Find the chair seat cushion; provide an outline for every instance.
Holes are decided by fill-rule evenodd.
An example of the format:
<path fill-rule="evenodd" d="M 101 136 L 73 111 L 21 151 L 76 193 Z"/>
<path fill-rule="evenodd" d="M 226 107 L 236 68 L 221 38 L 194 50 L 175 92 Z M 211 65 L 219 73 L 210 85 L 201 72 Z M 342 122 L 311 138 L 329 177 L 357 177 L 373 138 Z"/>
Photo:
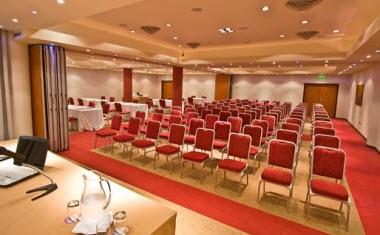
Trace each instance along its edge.
<path fill-rule="evenodd" d="M 102 137 L 107 137 L 116 135 L 117 133 L 116 131 L 108 128 L 105 128 L 98 130 L 96 133 L 97 136 Z"/>
<path fill-rule="evenodd" d="M 140 133 L 145 134 L 146 132 L 146 127 L 142 127 L 141 129 L 140 127 Z"/>
<path fill-rule="evenodd" d="M 165 132 L 160 132 L 159 135 L 160 138 L 163 138 L 168 139 L 169 137 L 169 132 L 167 131 L 163 131 Z"/>
<path fill-rule="evenodd" d="M 264 169 L 261 175 L 261 177 L 263 180 L 278 184 L 286 186 L 289 186 L 292 182 L 292 175 L 290 172 L 277 168 L 268 168 Z"/>
<path fill-rule="evenodd" d="M 135 136 L 130 134 L 119 134 L 121 135 L 114 136 L 113 139 L 116 142 L 127 142 L 131 141 L 135 139 Z"/>
<path fill-rule="evenodd" d="M 163 154 L 170 155 L 177 153 L 181 150 L 180 149 L 178 146 L 168 145 L 164 145 L 160 146 L 156 148 L 156 152 L 159 153 Z"/>
<path fill-rule="evenodd" d="M 222 149 L 226 147 L 227 145 L 227 143 L 225 141 L 221 140 L 215 139 L 213 143 L 213 147 L 216 149 Z"/>
<path fill-rule="evenodd" d="M 186 135 L 184 141 L 186 144 L 194 144 L 195 142 L 195 136 L 193 135 Z"/>
<path fill-rule="evenodd" d="M 253 157 L 257 155 L 259 150 L 258 147 L 252 146 L 250 148 L 250 154 L 249 152 L 250 156 L 254 156 Z"/>
<path fill-rule="evenodd" d="M 195 162 L 202 162 L 209 158 L 209 154 L 204 153 L 196 151 L 191 151 L 193 152 L 188 152 L 183 154 L 183 158 L 186 160 L 192 161 Z"/>
<path fill-rule="evenodd" d="M 131 143 L 132 145 L 133 146 L 137 148 L 144 148 L 153 147 L 155 144 L 155 142 L 150 140 L 135 140 Z"/>
<path fill-rule="evenodd" d="M 237 172 L 241 172 L 246 168 L 247 164 L 247 163 L 240 161 L 229 159 L 224 159 L 220 161 L 219 160 L 218 166 L 219 168 L 231 171 Z"/>
<path fill-rule="evenodd" d="M 311 188 L 312 192 L 321 195 L 333 198 L 344 201 L 347 201 L 349 196 L 348 197 L 348 193 L 346 189 L 343 185 L 323 180 L 316 179 L 312 179 L 311 182 Z"/>
<path fill-rule="evenodd" d="M 129 127 L 129 122 L 123 124 L 123 129 L 127 130 Z"/>

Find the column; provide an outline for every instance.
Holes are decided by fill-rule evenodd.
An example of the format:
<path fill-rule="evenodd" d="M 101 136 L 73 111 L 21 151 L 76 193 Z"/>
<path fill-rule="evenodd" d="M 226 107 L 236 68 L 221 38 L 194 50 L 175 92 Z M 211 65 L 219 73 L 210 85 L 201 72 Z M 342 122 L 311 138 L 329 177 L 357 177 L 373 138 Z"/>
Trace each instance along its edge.
<path fill-rule="evenodd" d="M 172 88 L 173 90 L 172 94 L 173 98 L 173 105 L 178 106 L 182 106 L 182 93 L 183 75 L 183 68 L 181 67 L 175 67 L 177 66 L 173 67 L 173 84 Z"/>
<path fill-rule="evenodd" d="M 130 68 L 123 68 L 123 101 L 128 102 L 132 102 L 132 69 Z"/>

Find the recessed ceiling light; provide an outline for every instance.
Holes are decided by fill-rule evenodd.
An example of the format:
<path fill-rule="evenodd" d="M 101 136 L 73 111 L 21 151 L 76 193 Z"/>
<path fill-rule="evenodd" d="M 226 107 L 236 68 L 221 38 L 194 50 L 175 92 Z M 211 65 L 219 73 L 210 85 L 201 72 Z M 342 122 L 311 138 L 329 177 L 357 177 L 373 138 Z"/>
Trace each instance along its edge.
<path fill-rule="evenodd" d="M 3 25 L 0 25 L 0 28 L 3 28 Z"/>
<path fill-rule="evenodd" d="M 164 26 L 168 27 L 172 27 L 172 24 L 168 23 Z"/>
<path fill-rule="evenodd" d="M 354 66 L 358 65 L 354 63 L 353 66 Z"/>
<path fill-rule="evenodd" d="M 285 35 L 283 34 L 280 35 L 281 38 L 285 38 Z"/>
<path fill-rule="evenodd" d="M 380 53 L 380 49 L 379 49 L 375 51 L 377 52 L 375 53 Z"/>
<path fill-rule="evenodd" d="M 90 52 L 91 50 L 90 49 L 86 49 L 86 52 Z"/>
<path fill-rule="evenodd" d="M 135 33 L 135 30 L 130 30 L 130 33 Z"/>
<path fill-rule="evenodd" d="M 298 66 L 303 67 L 302 63 L 301 65 Z"/>
<path fill-rule="evenodd" d="M 364 60 L 362 59 L 360 59 L 360 62 L 364 62 Z"/>
<path fill-rule="evenodd" d="M 270 7 L 267 5 L 265 5 L 260 9 L 264 12 L 269 11 Z"/>
<path fill-rule="evenodd" d="M 57 0 L 57 3 L 60 4 L 64 4 L 65 2 L 65 0 Z"/>
<path fill-rule="evenodd" d="M 325 59 L 325 63 L 328 63 L 330 61 L 326 60 Z"/>
<path fill-rule="evenodd" d="M 39 14 L 38 13 L 36 10 L 32 10 L 32 14 L 35 15 Z"/>
<path fill-rule="evenodd" d="M 280 68 L 281 66 L 279 63 L 278 67 Z"/>
<path fill-rule="evenodd" d="M 232 33 L 235 31 L 230 27 L 225 27 L 227 28 L 222 28 L 218 30 L 220 32 L 224 34 L 227 33 Z"/>
<path fill-rule="evenodd" d="M 182 46 L 183 45 L 179 45 L 177 46 L 181 48 Z"/>
<path fill-rule="evenodd" d="M 329 65 L 327 64 L 323 65 L 326 67 Z"/>
<path fill-rule="evenodd" d="M 367 55 L 366 58 L 371 58 L 371 55 Z"/>
<path fill-rule="evenodd" d="M 299 62 L 300 61 L 296 61 L 297 65 Z"/>
<path fill-rule="evenodd" d="M 176 36 L 173 37 L 174 40 L 178 40 L 178 37 Z"/>
<path fill-rule="evenodd" d="M 16 23 L 20 21 L 16 18 L 12 18 L 12 22 Z"/>
<path fill-rule="evenodd" d="M 304 20 L 300 23 L 304 24 L 308 24 L 310 22 L 308 20 Z"/>
<path fill-rule="evenodd" d="M 339 29 L 335 29 L 334 31 L 333 29 L 333 33 L 339 33 L 341 31 Z"/>
<path fill-rule="evenodd" d="M 116 61 L 116 58 L 113 58 L 113 61 Z"/>
<path fill-rule="evenodd" d="M 275 60 L 274 62 L 273 60 L 272 64 L 276 64 Z"/>

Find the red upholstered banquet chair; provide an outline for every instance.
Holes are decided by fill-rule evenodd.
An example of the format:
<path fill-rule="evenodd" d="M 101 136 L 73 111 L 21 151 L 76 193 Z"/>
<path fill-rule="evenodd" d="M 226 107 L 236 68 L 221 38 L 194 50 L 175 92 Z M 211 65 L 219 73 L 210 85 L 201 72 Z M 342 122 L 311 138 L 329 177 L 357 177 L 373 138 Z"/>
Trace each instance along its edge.
<path fill-rule="evenodd" d="M 282 129 L 291 130 L 296 131 L 300 136 L 300 126 L 298 124 L 288 123 L 283 123 L 281 126 Z"/>
<path fill-rule="evenodd" d="M 207 114 L 205 118 L 205 128 L 210 129 L 214 129 L 215 123 L 215 122 L 219 120 L 219 116 L 217 115 L 211 114 Z"/>
<path fill-rule="evenodd" d="M 314 121 L 313 124 L 314 127 L 321 127 L 332 128 L 334 127 L 332 122 L 320 121 Z"/>
<path fill-rule="evenodd" d="M 181 111 L 177 110 L 172 110 L 170 113 L 170 115 L 164 115 L 163 119 L 164 123 L 163 121 L 163 127 L 167 128 L 168 126 L 167 122 L 169 121 L 171 115 L 172 116 L 178 116 L 182 117 L 182 115 Z"/>
<path fill-rule="evenodd" d="M 187 100 L 188 104 L 193 105 L 194 103 L 193 97 L 188 97 Z"/>
<path fill-rule="evenodd" d="M 224 151 L 227 146 L 229 137 L 231 132 L 231 125 L 229 122 L 221 121 L 216 121 L 214 126 L 215 136 L 213 147 L 213 148 L 218 150 L 222 152 L 222 156 L 223 155 Z"/>
<path fill-rule="evenodd" d="M 212 114 L 219 115 L 222 110 L 220 109 L 222 108 L 212 108 Z"/>
<path fill-rule="evenodd" d="M 149 105 L 148 106 L 148 110 L 150 110 L 153 106 L 153 100 L 151 99 L 147 99 L 145 102 L 145 104 Z"/>
<path fill-rule="evenodd" d="M 171 125 L 174 124 L 182 124 L 182 116 L 177 116 L 171 115 L 169 119 L 169 121 L 168 123 L 164 123 L 163 122 L 162 127 L 168 128 L 166 129 L 170 129 Z M 162 131 L 161 133 L 160 131 L 159 137 L 162 138 L 166 139 L 169 138 L 169 131 Z"/>
<path fill-rule="evenodd" d="M 105 96 L 101 96 L 100 99 L 105 100 L 107 98 Z"/>
<path fill-rule="evenodd" d="M 106 120 L 107 124 L 108 125 L 109 125 L 110 115 L 110 104 L 106 103 L 102 105 L 103 117 Z"/>
<path fill-rule="evenodd" d="M 252 159 L 258 162 L 258 169 L 260 166 L 260 162 L 258 158 L 262 141 L 262 127 L 258 126 L 250 125 L 246 125 L 243 129 L 243 134 L 249 135 L 251 137 L 251 141 L 250 154 L 249 153 L 250 159 Z"/>
<path fill-rule="evenodd" d="M 204 121 L 206 117 L 206 115 L 211 114 L 212 114 L 212 111 L 207 109 L 203 109 L 205 110 L 202 110 L 201 115 L 201 117 Z"/>
<path fill-rule="evenodd" d="M 182 109 L 182 107 L 180 106 L 172 106 L 172 110 L 174 110 L 181 111 Z"/>
<path fill-rule="evenodd" d="M 141 120 L 140 125 L 141 126 L 143 126 L 145 124 L 145 120 L 146 114 L 144 111 L 137 111 L 136 110 L 135 117 L 140 119 Z M 129 126 L 129 122 L 125 122 L 127 123 L 123 123 L 123 129 L 126 130 L 127 130 Z"/>
<path fill-rule="evenodd" d="M 297 147 L 299 143 L 299 137 L 298 132 L 292 130 L 280 129 L 276 132 L 276 139 L 285 140 L 294 143 Z"/>
<path fill-rule="evenodd" d="M 126 132 L 124 132 L 115 136 L 113 136 L 112 149 L 111 153 L 113 154 L 114 143 L 118 143 L 122 145 L 123 147 L 123 154 L 127 149 L 128 151 L 128 143 L 132 142 L 136 137 L 138 137 L 140 129 L 141 119 L 133 117 L 132 116 L 129 120 L 129 126 Z"/>
<path fill-rule="evenodd" d="M 314 148 L 311 161 L 311 170 L 308 183 L 308 190 L 306 198 L 306 217 L 310 213 L 308 213 L 311 202 L 311 197 L 317 196 L 339 201 L 340 203 L 339 213 L 342 213 L 342 207 L 344 203 L 347 208 L 347 214 L 345 227 L 348 231 L 349 224 L 351 200 L 348 192 L 343 184 L 345 171 L 346 154 L 343 150 L 319 146 Z"/>
<path fill-rule="evenodd" d="M 157 108 L 153 111 L 156 113 L 158 113 L 163 114 L 164 112 L 164 110 L 159 108 Z"/>
<path fill-rule="evenodd" d="M 261 119 L 262 114 L 262 110 L 258 108 L 253 108 L 250 110 L 256 112 L 256 118 L 254 119 Z"/>
<path fill-rule="evenodd" d="M 222 121 L 227 121 L 228 117 L 232 116 L 230 115 L 232 114 L 228 111 L 221 111 L 219 114 L 219 120 Z"/>
<path fill-rule="evenodd" d="M 230 109 L 229 111 L 231 114 L 231 116 L 236 117 L 238 117 L 239 113 L 238 109 Z"/>
<path fill-rule="evenodd" d="M 252 114 L 246 113 L 240 113 L 239 116 L 242 120 L 242 127 L 247 126 L 245 125 L 250 125 L 252 120 L 251 115 Z"/>
<path fill-rule="evenodd" d="M 78 105 L 83 106 L 84 106 L 84 104 L 83 99 L 79 98 L 77 99 L 78 101 Z"/>
<path fill-rule="evenodd" d="M 195 140 L 194 146 L 192 151 L 184 153 L 182 157 L 182 164 L 181 177 L 183 177 L 184 168 L 186 162 L 192 163 L 194 169 L 194 164 L 200 164 L 204 169 L 205 163 L 208 159 L 212 158 L 213 151 L 214 131 L 210 129 L 200 128 L 196 129 Z M 204 178 L 201 178 L 200 181 L 203 182 Z M 212 167 L 211 169 L 211 175 L 212 173 Z"/>
<path fill-rule="evenodd" d="M 95 133 L 95 139 L 94 148 L 96 148 L 97 140 L 98 138 L 102 138 L 105 139 L 105 144 L 107 147 L 107 142 L 108 138 L 111 138 L 111 141 L 113 136 L 117 135 L 117 134 L 120 130 L 121 125 L 122 121 L 122 117 L 119 115 L 117 114 L 112 117 L 111 126 L 108 128 L 103 128 L 99 130 Z"/>
<path fill-rule="evenodd" d="M 266 194 L 265 189 L 265 184 L 269 183 L 283 187 L 289 190 L 289 198 L 288 205 L 289 207 L 291 196 L 292 198 L 293 192 L 294 183 L 296 164 L 295 156 L 296 152 L 296 146 L 294 143 L 287 141 L 274 139 L 269 142 L 268 155 L 268 167 L 263 170 L 261 176 L 258 187 L 258 195 L 257 200 L 260 201 L 260 194 L 261 186 L 263 183 L 264 195 Z"/>
<path fill-rule="evenodd" d="M 252 123 L 252 125 L 256 126 L 260 126 L 262 129 L 262 137 L 261 144 L 264 148 L 267 142 L 268 125 L 269 125 L 267 121 L 265 120 L 253 120 Z"/>
<path fill-rule="evenodd" d="M 335 136 L 336 132 L 334 128 L 317 127 L 316 127 L 314 127 L 313 130 L 313 135 L 319 134 L 330 135 Z"/>
<path fill-rule="evenodd" d="M 68 104 L 71 105 L 75 105 L 74 100 L 72 97 L 69 97 L 68 100 Z"/>
<path fill-rule="evenodd" d="M 313 136 L 312 146 L 315 147 L 320 146 L 334 148 L 340 149 L 340 138 L 336 136 L 320 134 L 317 134 Z"/>
<path fill-rule="evenodd" d="M 233 109 L 237 109 L 237 105 L 235 104 L 230 104 L 229 106 L 230 110 Z"/>
<path fill-rule="evenodd" d="M 216 170 L 216 178 L 215 189 L 218 185 L 218 174 L 219 170 L 224 170 L 224 176 L 226 176 L 226 171 L 233 173 L 239 174 L 239 184 L 238 195 L 241 195 L 241 193 L 248 184 L 248 172 L 245 170 L 247 169 L 251 144 L 251 136 L 247 135 L 235 133 L 231 133 L 229 140 L 227 151 L 227 156 L 219 161 Z M 246 176 L 246 183 L 244 186 L 242 183 L 242 178 Z"/>
<path fill-rule="evenodd" d="M 232 116 L 227 118 L 227 122 L 231 123 L 231 132 L 236 133 L 240 133 L 240 132 L 242 128 L 242 119 L 238 117 L 232 117 Z"/>
<path fill-rule="evenodd" d="M 238 107 L 237 109 L 240 115 L 241 114 L 246 112 L 246 108 L 244 107 Z"/>
<path fill-rule="evenodd" d="M 156 162 L 159 158 L 160 154 L 166 156 L 166 159 L 168 163 L 170 159 L 171 173 L 173 170 L 173 164 L 172 162 L 173 160 L 181 158 L 181 155 L 183 147 L 185 133 L 186 129 L 184 125 L 172 124 L 169 131 L 168 143 L 156 147 L 156 152 L 154 160 L 154 170 L 156 167 Z M 172 158 L 173 155 L 176 155 L 176 157 Z"/>
<path fill-rule="evenodd" d="M 199 118 L 194 118 L 190 120 L 190 124 L 188 128 L 187 129 L 187 133 L 185 136 L 184 144 L 191 145 L 195 143 L 195 137 L 197 129 L 205 127 L 204 126 L 204 120 Z"/>
<path fill-rule="evenodd" d="M 111 102 L 115 102 L 115 97 L 110 97 L 109 100 Z"/>
<path fill-rule="evenodd" d="M 275 134 L 276 128 L 275 130 L 276 126 L 276 118 L 274 116 L 266 115 L 262 115 L 262 120 L 264 120 L 268 122 L 268 129 L 267 138 L 269 138 Z"/>
<path fill-rule="evenodd" d="M 115 108 L 115 112 L 116 110 L 117 114 L 121 115 L 123 118 L 124 120 L 125 118 L 129 113 L 130 112 L 125 112 L 122 110 L 122 106 L 121 103 L 116 102 L 115 104 L 114 102 Z"/>
<path fill-rule="evenodd" d="M 197 112 L 189 112 L 186 114 L 186 118 L 187 119 L 183 120 L 183 124 L 184 124 L 188 127 L 190 123 L 190 121 L 194 118 L 198 118 L 199 116 Z"/>
<path fill-rule="evenodd" d="M 299 126 L 301 130 L 302 133 L 303 125 L 303 121 L 301 119 L 295 118 L 287 118 L 285 122 L 286 123 L 290 123 L 299 125 Z"/>
<path fill-rule="evenodd" d="M 163 114 L 159 113 L 152 113 L 151 117 L 146 120 L 145 123 L 146 124 L 151 120 L 160 122 L 161 123 L 163 119 Z M 140 130 L 140 133 L 144 134 L 146 133 L 146 129 L 143 125 Z"/>
<path fill-rule="evenodd" d="M 146 158 L 147 156 L 146 154 L 149 152 L 153 152 L 157 146 L 161 123 L 157 121 L 151 120 L 149 120 L 147 124 L 146 131 L 146 133 L 144 139 L 137 139 L 131 142 L 131 152 L 133 153 L 133 148 L 139 149 L 143 149 L 144 153 L 143 157 Z M 133 155 L 134 154 L 130 154 L 130 160 L 132 160 Z"/>
<path fill-rule="evenodd" d="M 95 108 L 95 102 L 91 101 L 88 103 L 88 107 Z"/>
<path fill-rule="evenodd" d="M 221 111 L 229 111 L 230 109 L 230 107 L 228 106 L 221 106 Z"/>

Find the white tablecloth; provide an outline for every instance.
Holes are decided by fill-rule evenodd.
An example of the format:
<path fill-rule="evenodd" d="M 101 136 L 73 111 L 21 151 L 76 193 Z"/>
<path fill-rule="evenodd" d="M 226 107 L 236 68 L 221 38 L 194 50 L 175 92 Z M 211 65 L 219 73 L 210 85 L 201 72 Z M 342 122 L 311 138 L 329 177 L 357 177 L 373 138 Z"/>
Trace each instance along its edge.
<path fill-rule="evenodd" d="M 205 103 L 206 99 L 204 98 L 199 98 L 195 97 L 194 99 L 193 97 L 193 103 L 196 104 L 202 104 L 203 105 Z"/>
<path fill-rule="evenodd" d="M 165 99 L 165 102 L 166 106 L 171 107 L 172 105 L 172 100 L 168 99 Z M 152 99 L 153 101 L 153 105 L 155 105 L 160 106 L 159 101 L 161 99 Z"/>
<path fill-rule="evenodd" d="M 131 114 L 131 116 L 135 117 L 136 111 L 142 111 L 146 113 L 146 117 L 148 113 L 148 105 L 146 104 L 135 103 L 125 102 L 117 102 L 119 103 L 121 104 L 123 112 L 130 112 Z M 114 105 L 116 102 L 108 102 L 110 105 L 110 109 L 115 109 L 115 105 Z"/>
<path fill-rule="evenodd" d="M 104 102 L 108 102 L 109 101 L 105 99 L 91 98 L 82 98 L 83 102 L 84 100 L 84 105 L 87 106 L 88 106 L 89 102 L 92 101 L 95 103 L 95 107 L 100 108 L 102 108 L 101 102 L 104 101 Z"/>
<path fill-rule="evenodd" d="M 81 130 L 96 130 L 101 128 L 104 126 L 103 113 L 102 109 L 100 108 L 91 108 L 83 106 L 72 105 L 68 105 L 68 116 L 70 117 L 74 117 L 78 119 L 78 129 Z"/>

